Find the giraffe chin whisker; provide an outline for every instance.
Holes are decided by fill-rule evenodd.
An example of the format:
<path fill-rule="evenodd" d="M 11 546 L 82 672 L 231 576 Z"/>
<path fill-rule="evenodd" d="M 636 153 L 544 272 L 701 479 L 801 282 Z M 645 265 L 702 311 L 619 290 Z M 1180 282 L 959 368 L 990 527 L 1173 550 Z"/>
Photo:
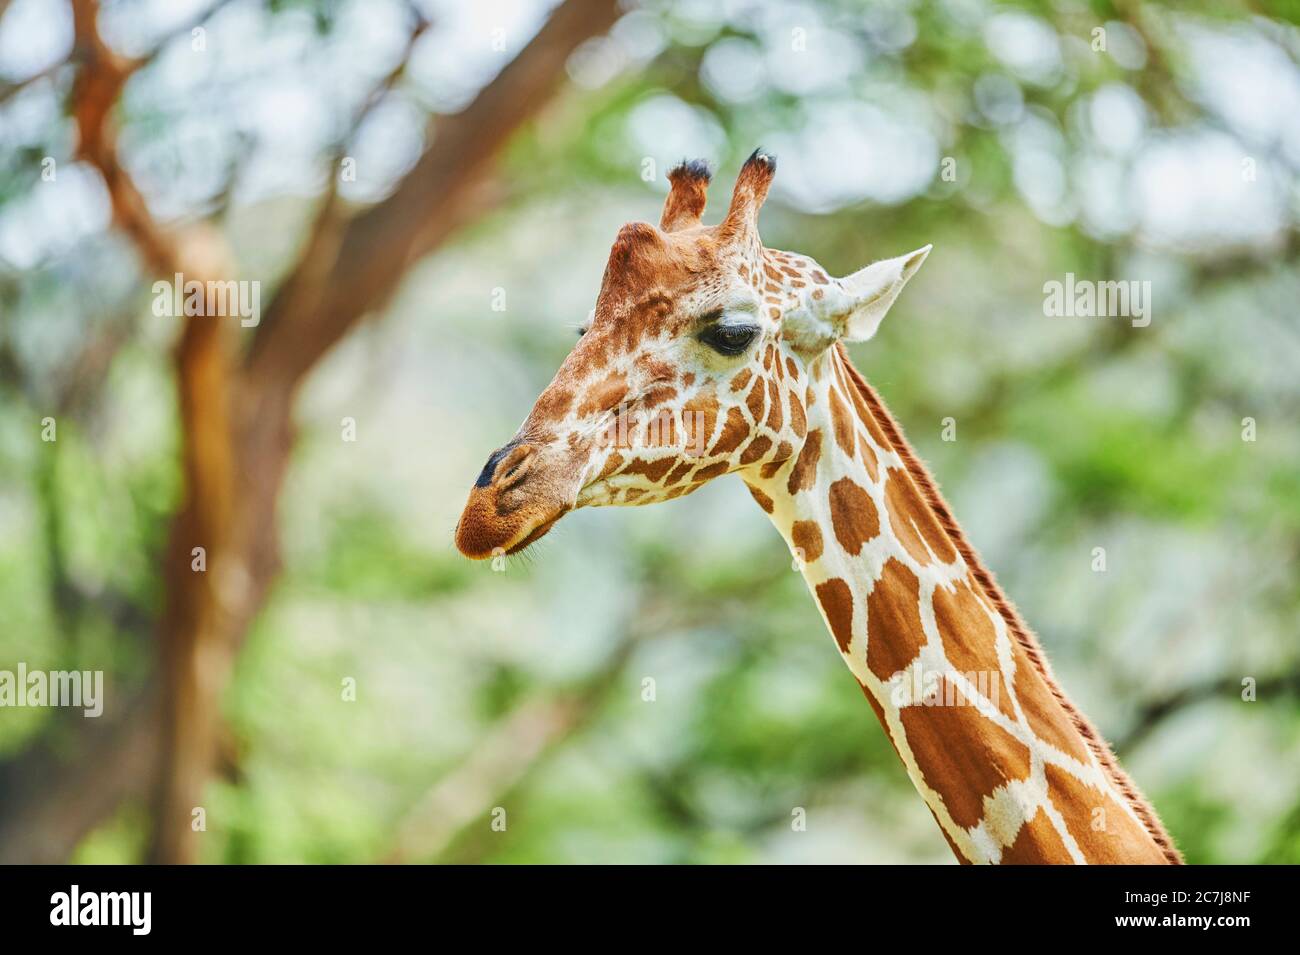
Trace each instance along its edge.
<path fill-rule="evenodd" d="M 570 508 L 566 507 L 562 509 L 554 515 L 532 529 L 519 542 L 505 549 L 506 556 L 511 556 L 521 553 L 546 535 Z"/>

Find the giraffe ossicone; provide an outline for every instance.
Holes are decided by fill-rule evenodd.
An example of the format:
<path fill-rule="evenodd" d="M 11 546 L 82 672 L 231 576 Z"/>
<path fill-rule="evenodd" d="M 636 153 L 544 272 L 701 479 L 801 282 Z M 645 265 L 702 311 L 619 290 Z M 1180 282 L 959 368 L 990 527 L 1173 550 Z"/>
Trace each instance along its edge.
<path fill-rule="evenodd" d="M 1057 685 L 1032 634 L 968 544 L 935 485 L 880 399 L 850 362 L 842 342 L 868 340 L 930 252 L 930 245 L 834 279 L 809 257 L 763 247 L 757 219 L 776 170 L 776 160 L 759 150 L 741 168 L 728 209 L 717 226 L 702 223 L 711 171 L 701 160 L 675 167 L 658 227 L 641 221 L 623 226 L 614 242 L 588 326 L 511 441 L 490 455 L 471 492 L 455 536 L 462 554 L 476 560 L 525 549 L 576 507 L 649 504 L 679 497 L 724 474 L 737 473 L 788 543 L 837 646 L 955 854 L 964 862 L 1177 862 L 1181 859 L 1158 820 L 1098 734 Z"/>

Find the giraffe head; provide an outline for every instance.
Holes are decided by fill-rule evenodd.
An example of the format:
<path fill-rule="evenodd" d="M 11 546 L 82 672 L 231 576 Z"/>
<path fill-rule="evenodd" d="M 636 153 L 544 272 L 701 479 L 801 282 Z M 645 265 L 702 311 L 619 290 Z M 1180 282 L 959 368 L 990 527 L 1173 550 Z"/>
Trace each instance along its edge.
<path fill-rule="evenodd" d="M 756 150 L 741 169 L 727 213 L 716 227 L 701 222 L 711 172 L 703 161 L 682 163 L 669 174 L 671 186 L 658 227 L 640 221 L 622 227 L 610 253 L 595 308 L 577 343 L 512 440 L 491 454 L 477 479 L 456 530 L 457 547 L 474 560 L 518 551 L 540 538 L 568 511 L 581 506 L 652 503 L 688 494 L 716 476 L 731 472 L 772 474 L 799 452 L 808 433 L 807 380 L 818 357 L 836 341 L 869 339 L 901 289 L 927 256 L 930 247 L 874 264 L 842 279 L 831 278 L 809 258 L 764 248 L 756 224 L 776 168 L 775 159 Z"/>

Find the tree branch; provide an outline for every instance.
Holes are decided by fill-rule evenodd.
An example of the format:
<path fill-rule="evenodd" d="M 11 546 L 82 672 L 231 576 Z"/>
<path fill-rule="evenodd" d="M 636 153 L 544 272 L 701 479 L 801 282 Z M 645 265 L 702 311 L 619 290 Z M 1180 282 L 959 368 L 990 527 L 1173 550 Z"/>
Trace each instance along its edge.
<path fill-rule="evenodd" d="M 1167 719 L 1189 707 L 1214 700 L 1241 702 L 1242 685 L 1238 678 L 1229 678 L 1186 687 L 1173 694 L 1148 703 L 1140 710 L 1127 731 L 1112 741 L 1113 748 L 1118 752 L 1127 752 L 1137 747 Z M 1300 672 L 1291 672 L 1259 679 L 1255 686 L 1257 703 L 1264 703 L 1274 696 L 1300 696 Z"/>
<path fill-rule="evenodd" d="M 305 242 L 305 251 L 269 306 L 244 365 L 236 365 L 227 323 L 201 315 L 186 320 L 176 351 L 177 384 L 183 437 L 184 496 L 173 522 L 162 570 L 166 603 L 158 631 L 160 674 L 157 710 L 132 710 L 128 748 L 91 748 L 89 756 L 134 753 L 140 740 L 153 740 L 157 758 L 131 767 L 159 776 L 150 859 L 161 862 L 196 861 L 199 847 L 188 822 L 220 753 L 220 701 L 233 661 L 279 567 L 276 506 L 293 446 L 292 398 L 302 378 L 362 317 L 385 303 L 414 259 L 432 250 L 483 207 L 483 185 L 498 154 L 513 133 L 542 108 L 559 85 L 570 53 L 583 41 L 607 28 L 617 16 L 616 0 L 565 0 L 535 37 L 465 111 L 440 122 L 435 141 L 391 197 L 338 227 L 331 207 Z M 173 230 L 159 224 L 118 156 L 112 111 L 127 79 L 143 64 L 112 52 L 98 34 L 96 0 L 74 0 L 75 60 L 80 66 L 71 101 L 78 132 L 78 154 L 99 169 L 107 187 L 115 221 L 137 248 L 148 272 L 203 281 L 232 276 L 232 258 L 210 223 Z M 85 786 L 72 831 L 84 833 L 129 792 L 125 786 Z M 6 808 L 15 818 L 40 820 L 34 838 L 52 821 L 40 815 L 29 790 L 27 802 Z M 196 545 L 206 548 L 207 572 L 191 570 L 191 552 Z M 65 856 L 75 842 L 63 841 L 46 858 Z"/>
<path fill-rule="evenodd" d="M 583 41 L 607 29 L 617 17 L 616 0 L 566 0 L 525 48 L 490 82 L 464 111 L 438 121 L 435 142 L 390 197 L 351 220 L 337 244 L 299 262 L 264 316 L 247 362 L 252 379 L 275 377 L 296 382 L 362 317 L 385 303 L 413 260 L 435 248 L 468 219 L 481 213 L 479 188 L 486 182 L 491 164 L 512 134 L 544 106 L 561 80 L 568 57 Z M 326 275 L 318 294 L 304 297 L 303 291 L 321 272 Z M 328 269 L 315 258 L 329 256 Z"/>

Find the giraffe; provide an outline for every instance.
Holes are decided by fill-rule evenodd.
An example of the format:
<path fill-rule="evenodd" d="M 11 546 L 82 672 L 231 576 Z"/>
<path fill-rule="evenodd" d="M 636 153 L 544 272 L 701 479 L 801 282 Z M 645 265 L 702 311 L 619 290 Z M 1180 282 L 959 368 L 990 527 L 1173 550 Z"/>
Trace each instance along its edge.
<path fill-rule="evenodd" d="M 616 235 L 590 322 L 512 440 L 491 454 L 472 488 L 456 530 L 457 549 L 472 560 L 519 552 L 543 536 L 567 511 L 584 506 L 642 505 L 685 496 L 720 475 L 736 473 L 786 541 L 842 656 L 956 857 L 963 863 L 1180 863 L 1181 857 L 1150 806 L 1117 763 L 1106 742 L 1062 692 L 1034 636 L 969 544 L 927 471 L 880 398 L 850 362 L 844 343 L 869 340 L 931 246 L 836 279 L 807 257 L 763 247 L 757 219 L 775 172 L 775 159 L 759 150 L 744 163 L 722 222 L 706 227 L 702 219 L 711 172 L 702 160 L 674 167 L 659 226 L 630 222 Z"/>

